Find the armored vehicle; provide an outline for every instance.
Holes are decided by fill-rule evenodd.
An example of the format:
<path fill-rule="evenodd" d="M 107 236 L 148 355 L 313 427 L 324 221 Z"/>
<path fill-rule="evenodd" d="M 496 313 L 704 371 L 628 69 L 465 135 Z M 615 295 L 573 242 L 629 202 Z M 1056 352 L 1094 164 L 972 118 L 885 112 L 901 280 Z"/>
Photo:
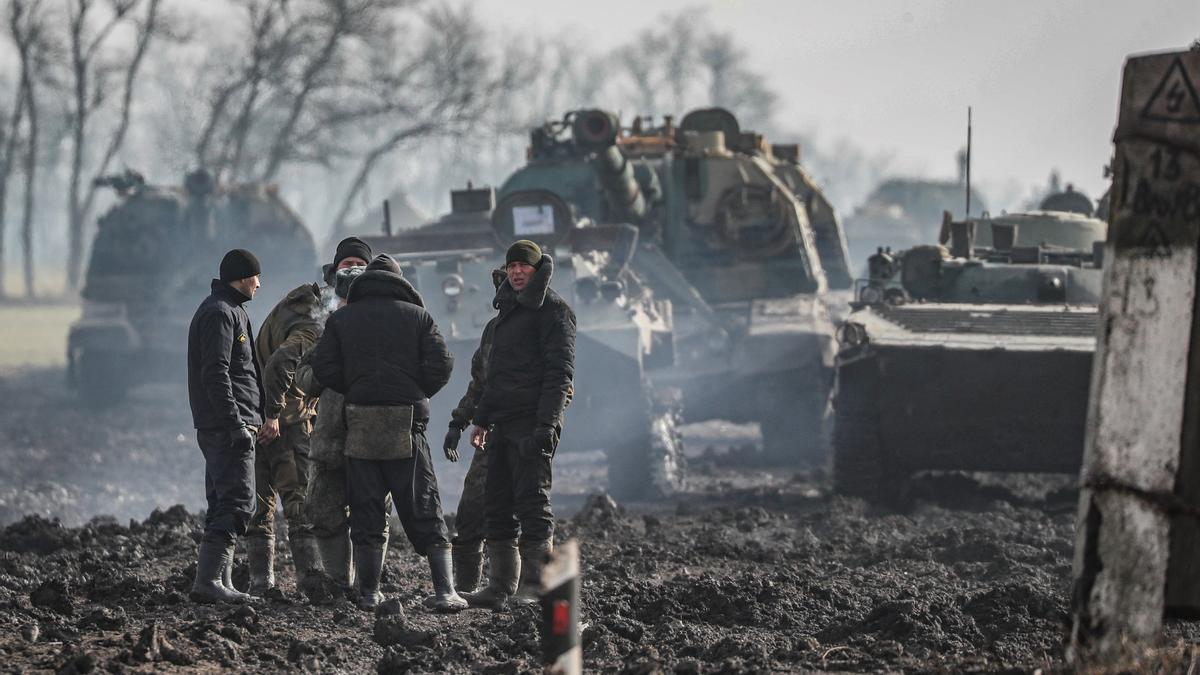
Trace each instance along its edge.
<path fill-rule="evenodd" d="M 116 190 L 120 201 L 99 218 L 83 289 L 83 316 L 70 327 L 68 343 L 69 379 L 86 401 L 99 404 L 117 401 L 132 386 L 182 377 L 186 372 L 187 328 L 196 306 L 207 295 L 223 253 L 232 248 L 247 248 L 257 254 L 264 269 L 258 299 L 246 306 L 256 327 L 279 297 L 298 284 L 320 277 L 312 237 L 294 212 L 279 197 L 274 187 L 260 184 L 226 185 L 218 183 L 204 170 L 189 173 L 183 186 L 149 186 L 134 172 L 97 180 Z"/>
<path fill-rule="evenodd" d="M 548 195 L 564 201 L 575 215 L 601 224 L 624 223 L 638 228 L 639 246 L 628 265 L 653 291 L 655 298 L 670 301 L 673 308 L 674 366 L 652 379 L 682 391 L 684 415 L 688 421 L 715 419 L 760 423 L 767 457 L 790 462 L 823 460 L 826 447 L 823 438 L 835 351 L 834 328 L 822 298 L 827 289 L 851 287 L 845 237 L 836 213 L 799 163 L 800 151 L 796 145 L 770 145 L 760 134 L 744 131 L 729 110 L 712 108 L 689 112 L 679 123 L 667 116 L 658 127 L 643 117 L 624 128 L 616 115 L 600 110 L 577 110 L 532 131 L 528 163 L 510 176 L 498 190 L 497 221 L 505 235 L 538 238 L 543 226 L 530 209 Z"/>
<path fill-rule="evenodd" d="M 869 278 L 857 284 L 855 309 L 840 328 L 833 461 L 834 487 L 838 492 L 887 501 L 903 500 L 909 476 L 920 471 L 1077 472 L 1082 454 L 1092 357 L 1095 345 L 1106 223 L 1078 213 L 1039 211 L 957 222 L 944 218 L 942 245 L 919 246 L 897 253 L 882 249 L 868 260 Z"/>
<path fill-rule="evenodd" d="M 569 205 L 551 193 L 529 193 L 506 201 L 508 211 L 497 212 L 494 188 L 470 188 L 451 192 L 452 212 L 430 225 L 389 235 L 363 237 L 375 251 L 391 253 L 401 265 L 404 275 L 420 292 L 455 355 L 456 365 L 450 383 L 431 402 L 431 423 L 439 428 L 448 422 L 451 410 L 468 387 L 471 359 L 486 323 L 495 315 L 493 271 L 502 271 L 505 249 L 516 238 L 533 235 L 555 259 L 552 286 L 574 308 L 577 318 L 576 391 L 567 412 L 567 430 L 561 450 L 604 449 L 608 454 L 610 492 L 627 499 L 661 496 L 683 488 L 683 455 L 678 432 L 679 394 L 653 385 L 649 377 L 674 363 L 670 302 L 655 298 L 630 263 L 639 250 L 639 230 L 628 224 L 599 225 L 575 218 Z"/>

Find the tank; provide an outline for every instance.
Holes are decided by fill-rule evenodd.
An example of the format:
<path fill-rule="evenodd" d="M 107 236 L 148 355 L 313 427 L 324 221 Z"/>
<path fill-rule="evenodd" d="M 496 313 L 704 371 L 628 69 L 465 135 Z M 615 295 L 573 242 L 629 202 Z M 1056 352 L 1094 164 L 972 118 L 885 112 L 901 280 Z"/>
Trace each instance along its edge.
<path fill-rule="evenodd" d="M 760 134 L 742 130 L 734 114 L 718 107 L 691 111 L 678 124 L 669 116 L 656 126 L 649 118 L 637 118 L 624 127 L 616 115 L 600 110 L 578 110 L 533 131 L 528 163 L 510 176 L 499 189 L 497 215 L 512 222 L 513 235 L 535 236 L 537 231 L 510 214 L 531 195 L 552 194 L 569 204 L 575 214 L 598 223 L 628 223 L 640 230 L 639 248 L 629 265 L 653 290 L 655 297 L 672 302 L 676 365 L 653 378 L 682 392 L 684 416 L 688 422 L 716 419 L 760 423 L 766 456 L 773 461 L 823 463 L 827 449 L 824 433 L 835 351 L 834 327 L 823 298 L 828 290 L 852 287 L 844 233 L 835 211 L 800 164 L 799 146 L 771 144 Z"/>
<path fill-rule="evenodd" d="M 503 269 L 505 248 L 517 237 L 534 236 L 556 260 L 552 286 L 572 306 L 577 316 L 576 390 L 567 412 L 566 432 L 559 451 L 605 450 L 610 492 L 622 499 L 647 499 L 671 494 L 685 487 L 684 459 L 679 432 L 680 393 L 654 383 L 651 376 L 670 367 L 675 362 L 671 303 L 655 297 L 644 278 L 634 271 L 631 260 L 639 254 L 639 230 L 631 224 L 600 224 L 576 218 L 570 205 L 550 192 L 525 192 L 505 200 L 506 212 L 496 211 L 495 189 L 470 187 L 451 192 L 451 213 L 419 229 L 363 237 L 376 252 L 386 252 L 398 259 L 405 277 L 419 290 L 455 356 L 456 364 L 450 383 L 431 401 L 431 425 L 441 429 L 469 383 L 471 359 L 486 323 L 495 315 L 493 272 Z"/>
<path fill-rule="evenodd" d="M 1091 367 L 1097 327 L 1106 223 L 1076 212 L 1038 211 L 954 222 L 945 214 L 940 242 L 895 253 L 885 247 L 868 259 L 868 278 L 857 283 L 854 309 L 839 330 L 833 465 L 835 491 L 889 502 L 903 502 L 911 475 L 925 471 L 1025 472 L 1074 473 L 1079 470 L 1083 450 Z"/>
<path fill-rule="evenodd" d="M 208 293 L 223 253 L 232 248 L 246 248 L 256 253 L 262 266 L 262 286 L 256 300 L 246 305 L 254 326 L 259 325 L 277 299 L 298 284 L 318 279 L 320 273 L 311 235 L 294 212 L 280 198 L 275 187 L 262 184 L 227 185 L 218 183 L 204 170 L 189 173 L 182 186 L 149 185 L 134 172 L 97 179 L 98 183 L 116 190 L 119 201 L 99 218 L 82 292 L 82 317 L 71 325 L 68 340 L 68 377 L 86 402 L 99 405 L 119 401 L 129 388 L 144 384 L 182 379 L 186 373 L 187 329 L 196 307 Z"/>

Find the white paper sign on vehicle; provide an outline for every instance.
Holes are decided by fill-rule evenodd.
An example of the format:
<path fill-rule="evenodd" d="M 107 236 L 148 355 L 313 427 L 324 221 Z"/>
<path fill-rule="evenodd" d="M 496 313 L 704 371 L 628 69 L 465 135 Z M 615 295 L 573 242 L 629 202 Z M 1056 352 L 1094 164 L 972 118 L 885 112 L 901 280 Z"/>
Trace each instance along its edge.
<path fill-rule="evenodd" d="M 554 233 L 555 229 L 553 208 L 549 205 L 535 205 L 533 206 L 516 206 L 512 208 L 514 234 L 519 236 L 542 235 L 549 235 Z"/>

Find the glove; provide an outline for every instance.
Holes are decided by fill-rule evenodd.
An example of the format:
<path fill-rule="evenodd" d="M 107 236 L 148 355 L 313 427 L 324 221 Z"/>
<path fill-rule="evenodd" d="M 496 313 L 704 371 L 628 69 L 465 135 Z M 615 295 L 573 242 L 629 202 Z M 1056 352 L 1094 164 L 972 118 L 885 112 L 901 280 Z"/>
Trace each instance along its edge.
<path fill-rule="evenodd" d="M 247 453 L 253 450 L 256 438 L 250 428 L 245 425 L 240 428 L 231 432 L 231 448 L 235 451 L 242 453 Z"/>
<path fill-rule="evenodd" d="M 539 425 L 534 431 L 529 440 L 530 448 L 533 452 L 532 454 L 539 454 L 544 457 L 552 457 L 556 449 L 559 440 L 557 431 L 554 427 L 545 425 Z"/>
<path fill-rule="evenodd" d="M 459 458 L 459 454 L 457 448 L 461 438 L 462 430 L 457 427 L 452 425 L 446 434 L 443 446 L 445 457 L 452 462 L 457 462 Z"/>

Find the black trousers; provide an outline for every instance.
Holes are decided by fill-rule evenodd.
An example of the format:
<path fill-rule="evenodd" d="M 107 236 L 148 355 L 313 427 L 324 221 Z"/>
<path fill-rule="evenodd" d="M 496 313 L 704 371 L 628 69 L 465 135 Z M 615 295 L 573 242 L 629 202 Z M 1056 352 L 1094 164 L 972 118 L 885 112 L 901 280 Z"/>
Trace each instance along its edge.
<path fill-rule="evenodd" d="M 532 417 L 510 420 L 496 424 L 488 435 L 486 449 L 488 457 L 486 488 L 486 535 L 489 540 L 517 539 L 519 534 L 522 541 L 538 541 L 552 539 L 554 522 L 550 498 L 552 482 L 552 459 L 529 447 L 536 420 Z"/>
<path fill-rule="evenodd" d="M 448 532 L 441 509 L 440 496 L 429 448 L 424 433 L 413 432 L 413 457 L 399 460 L 369 460 L 347 457 L 347 498 L 350 508 L 351 541 L 359 545 L 375 544 L 382 545 L 387 527 L 386 496 L 390 493 L 405 534 L 418 554 L 425 555 L 429 548 L 449 546 Z"/>
<path fill-rule="evenodd" d="M 236 536 L 244 535 L 254 510 L 254 454 L 252 448 L 245 451 L 233 450 L 231 433 L 224 430 L 203 430 L 197 430 L 197 441 L 205 459 L 205 488 L 207 503 L 205 526 L 206 534 L 219 534 L 231 541 Z"/>

